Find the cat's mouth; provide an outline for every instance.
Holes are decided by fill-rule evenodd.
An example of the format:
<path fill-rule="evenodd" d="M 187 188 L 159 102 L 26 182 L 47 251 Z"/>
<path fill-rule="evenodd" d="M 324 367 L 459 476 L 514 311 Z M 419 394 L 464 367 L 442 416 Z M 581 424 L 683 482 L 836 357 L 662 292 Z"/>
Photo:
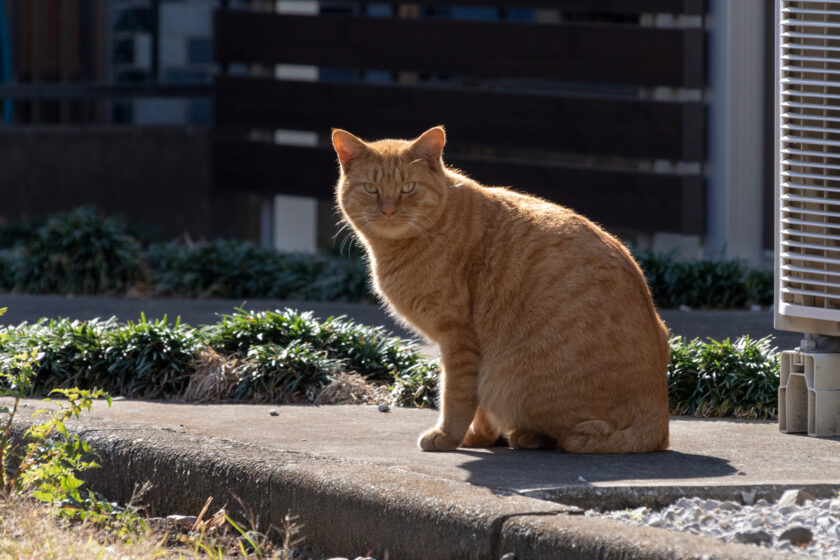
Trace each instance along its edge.
<path fill-rule="evenodd" d="M 406 216 L 395 215 L 389 216 L 382 215 L 369 220 L 369 227 L 373 233 L 390 238 L 398 238 L 411 236 L 419 233 L 415 224 Z"/>

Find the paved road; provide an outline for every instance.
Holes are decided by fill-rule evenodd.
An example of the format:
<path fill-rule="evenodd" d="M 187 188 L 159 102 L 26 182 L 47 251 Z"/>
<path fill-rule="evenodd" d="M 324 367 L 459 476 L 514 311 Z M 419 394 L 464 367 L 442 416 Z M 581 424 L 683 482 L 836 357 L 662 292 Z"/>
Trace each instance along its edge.
<path fill-rule="evenodd" d="M 220 314 L 231 313 L 238 307 L 256 310 L 289 307 L 301 310 L 310 310 L 319 317 L 344 315 L 364 324 L 382 325 L 402 336 L 413 337 L 413 333 L 400 325 L 379 306 L 368 304 L 329 303 L 255 299 L 247 301 L 223 299 L 186 299 L 164 298 L 155 299 L 100 297 L 79 297 L 0 294 L 0 307 L 9 307 L 7 313 L 0 321 L 9 324 L 16 324 L 24 321 L 33 322 L 42 317 L 67 317 L 78 319 L 107 318 L 115 315 L 120 321 L 137 320 L 143 311 L 148 319 L 166 316 L 172 320 L 180 316 L 183 322 L 196 325 L 216 322 Z M 746 334 L 758 338 L 771 334 L 776 338 L 776 345 L 783 349 L 792 349 L 798 345 L 801 335 L 773 330 L 772 325 L 772 313 L 768 311 L 696 311 L 662 310 L 660 313 L 674 335 L 716 339 L 733 338 Z"/>

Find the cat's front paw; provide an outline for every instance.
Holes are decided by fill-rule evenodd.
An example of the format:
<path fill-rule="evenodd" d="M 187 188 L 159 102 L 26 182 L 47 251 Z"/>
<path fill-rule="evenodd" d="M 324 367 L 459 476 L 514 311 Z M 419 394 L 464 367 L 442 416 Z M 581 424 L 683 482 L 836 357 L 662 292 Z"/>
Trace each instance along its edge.
<path fill-rule="evenodd" d="M 442 451 L 453 450 L 457 448 L 461 442 L 460 438 L 456 439 L 438 428 L 432 428 L 421 435 L 418 441 L 418 445 L 422 451 Z"/>

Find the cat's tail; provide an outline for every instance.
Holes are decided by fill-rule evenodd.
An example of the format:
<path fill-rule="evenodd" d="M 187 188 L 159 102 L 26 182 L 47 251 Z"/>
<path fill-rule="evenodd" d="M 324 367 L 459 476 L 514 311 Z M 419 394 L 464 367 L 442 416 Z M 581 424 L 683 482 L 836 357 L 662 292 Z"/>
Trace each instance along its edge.
<path fill-rule="evenodd" d="M 559 448 L 568 453 L 594 453 L 598 454 L 613 453 L 644 453 L 661 451 L 667 448 L 669 443 L 668 415 L 661 418 L 651 418 L 646 425 L 633 425 L 625 429 L 615 430 L 609 422 L 602 420 L 591 420 L 580 422 L 557 440 Z"/>

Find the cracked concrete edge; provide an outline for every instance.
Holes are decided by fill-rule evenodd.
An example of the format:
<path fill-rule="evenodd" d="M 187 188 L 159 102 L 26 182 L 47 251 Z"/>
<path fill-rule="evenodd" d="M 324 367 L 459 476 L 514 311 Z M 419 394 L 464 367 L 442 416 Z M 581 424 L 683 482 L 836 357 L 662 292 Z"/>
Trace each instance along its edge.
<path fill-rule="evenodd" d="M 196 514 L 209 496 L 214 496 L 211 513 L 226 503 L 236 519 L 254 518 L 262 531 L 271 526 L 282 527 L 286 514 L 295 515 L 304 539 L 301 547 L 328 556 L 367 554 L 377 558 L 422 559 L 497 559 L 507 552 L 515 552 L 517 560 L 567 559 L 736 559 L 755 560 L 785 557 L 780 553 L 747 545 L 729 544 L 703 537 L 623 523 L 609 519 L 568 515 L 572 507 L 518 495 L 498 497 L 489 489 L 380 466 L 262 448 L 233 441 L 193 436 L 179 432 L 87 421 L 74 430 L 98 452 L 101 468 L 83 473 L 90 487 L 113 500 L 128 502 L 135 487 L 149 480 L 153 486 L 141 500 L 151 515 Z"/>

